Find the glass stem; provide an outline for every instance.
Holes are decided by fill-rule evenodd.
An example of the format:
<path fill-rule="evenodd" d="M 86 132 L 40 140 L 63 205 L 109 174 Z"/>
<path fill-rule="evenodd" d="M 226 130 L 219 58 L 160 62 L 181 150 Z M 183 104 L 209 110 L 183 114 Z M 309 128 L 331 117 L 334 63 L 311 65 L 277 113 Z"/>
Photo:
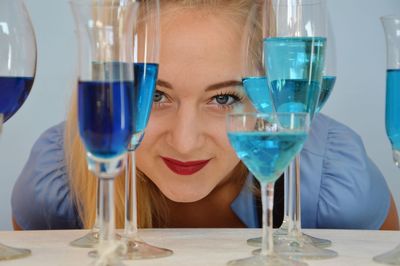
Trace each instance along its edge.
<path fill-rule="evenodd" d="M 293 223 L 289 224 L 288 233 L 289 237 L 295 237 L 301 234 L 301 206 L 300 183 L 300 157 L 301 156 L 297 155 L 294 160 L 291 164 L 291 168 L 290 181 L 289 180 L 290 186 L 292 199 L 289 204 L 292 205 L 293 208 L 290 213 L 292 217 L 291 221 Z"/>
<path fill-rule="evenodd" d="M 136 238 L 138 230 L 137 219 L 137 206 L 136 183 L 136 175 L 135 158 L 135 154 L 134 150 L 130 150 L 127 154 L 127 159 L 125 179 L 125 220 L 124 233 L 125 237 L 132 238 Z"/>
<path fill-rule="evenodd" d="M 99 226 L 100 208 L 100 183 L 99 179 L 97 179 L 96 196 L 96 206 L 95 221 L 92 230 L 92 232 L 99 232 L 100 224 Z"/>
<path fill-rule="evenodd" d="M 284 175 L 284 214 L 283 221 L 281 227 L 281 228 L 285 229 L 285 228 L 287 229 L 288 224 L 290 221 L 289 204 L 289 200 L 291 199 L 289 191 L 289 177 L 290 167 L 289 167 L 285 170 Z"/>
<path fill-rule="evenodd" d="M 115 238 L 115 217 L 114 194 L 114 180 L 111 178 L 99 178 L 100 201 L 99 221 L 100 228 L 99 235 L 99 239 L 100 243 L 108 243 L 113 242 Z"/>
<path fill-rule="evenodd" d="M 274 183 L 261 183 L 261 192 L 263 216 L 262 217 L 262 236 L 261 255 L 268 255 L 273 253 L 273 214 L 274 192 Z"/>

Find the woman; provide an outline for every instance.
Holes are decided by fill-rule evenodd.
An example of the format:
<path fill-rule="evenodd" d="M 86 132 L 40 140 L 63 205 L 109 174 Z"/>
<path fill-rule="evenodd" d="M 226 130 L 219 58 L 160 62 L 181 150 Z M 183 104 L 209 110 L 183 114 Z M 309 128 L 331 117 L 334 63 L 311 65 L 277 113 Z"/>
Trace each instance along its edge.
<path fill-rule="evenodd" d="M 139 225 L 143 227 L 260 227 L 257 203 L 259 199 L 255 181 L 237 157 L 227 138 L 225 126 L 225 116 L 233 107 L 250 105 L 241 88 L 241 37 L 247 14 L 253 1 L 247 0 L 230 1 L 226 0 L 169 0 L 162 1 L 161 24 L 161 42 L 159 78 L 152 111 L 144 139 L 136 153 L 138 173 Z M 302 217 L 303 227 L 314 228 L 336 228 L 397 229 L 398 225 L 396 209 L 383 176 L 367 156 L 360 138 L 349 128 L 323 115 L 317 115 L 314 119 L 309 138 L 301 154 L 302 196 Z M 14 188 L 12 199 L 13 218 L 15 227 L 25 229 L 72 228 L 90 228 L 94 221 L 96 178 L 87 169 L 84 148 L 80 140 L 77 127 L 76 101 L 74 101 L 67 121 L 46 131 L 35 144 L 30 157 Z M 124 194 L 123 172 L 116 180 L 116 204 L 117 226 L 123 227 Z M 282 193 L 277 190 L 275 219 L 281 218 Z"/>

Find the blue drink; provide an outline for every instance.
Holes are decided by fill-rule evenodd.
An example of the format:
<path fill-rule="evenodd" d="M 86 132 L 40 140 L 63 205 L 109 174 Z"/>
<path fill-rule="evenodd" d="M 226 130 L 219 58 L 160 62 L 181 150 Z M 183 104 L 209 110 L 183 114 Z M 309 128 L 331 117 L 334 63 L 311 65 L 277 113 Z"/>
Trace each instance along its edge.
<path fill-rule="evenodd" d="M 238 156 L 261 183 L 270 182 L 274 182 L 283 172 L 293 158 L 301 149 L 307 137 L 305 132 L 251 132 L 229 132 L 228 137 Z"/>
<path fill-rule="evenodd" d="M 325 104 L 331 93 L 336 81 L 336 77 L 334 76 L 323 76 L 323 78 L 320 92 L 317 109 L 316 112 L 319 112 Z"/>
<path fill-rule="evenodd" d="M 135 122 L 134 99 L 136 99 L 133 81 L 116 81 L 112 82 L 92 81 L 87 81 L 83 82 L 79 82 L 78 91 L 78 113 L 80 134 L 87 150 L 89 152 L 96 157 L 104 159 L 109 159 L 123 154 L 126 150 L 134 132 Z"/>
<path fill-rule="evenodd" d="M 29 94 L 34 80 L 32 77 L 18 77 L 2 76 L 0 79 L 0 113 L 4 115 L 4 122 L 6 121 L 17 112 L 24 102 Z"/>
<path fill-rule="evenodd" d="M 386 132 L 389 138 L 391 143 L 394 150 L 400 151 L 400 69 L 387 69 L 386 92 Z"/>
<path fill-rule="evenodd" d="M 277 111 L 283 111 L 296 110 L 309 112 L 312 116 L 315 111 L 318 100 L 320 87 L 322 79 L 322 72 L 324 64 L 324 59 L 326 38 L 320 37 L 278 37 L 274 38 L 268 38 L 264 40 L 264 49 L 266 56 L 265 60 L 273 98 L 275 106 Z"/>
<path fill-rule="evenodd" d="M 266 77 L 245 77 L 242 81 L 245 91 L 249 99 L 252 103 L 255 108 L 258 112 L 267 113 L 271 113 L 273 110 L 271 97 L 267 82 L 268 82 Z"/>
<path fill-rule="evenodd" d="M 271 82 L 271 86 L 272 96 L 275 106 L 277 112 L 306 112 L 313 113 L 317 104 L 318 99 L 320 90 L 320 82 L 310 81 L 302 79 L 297 80 L 283 79 L 279 80 L 275 80 Z"/>
<path fill-rule="evenodd" d="M 151 111 L 156 83 L 158 75 L 158 64 L 148 63 L 147 64 L 141 63 L 134 63 L 135 79 L 135 91 L 136 89 L 135 97 L 136 119 L 135 129 L 135 133 L 142 132 L 145 128 L 148 122 L 149 116 Z"/>

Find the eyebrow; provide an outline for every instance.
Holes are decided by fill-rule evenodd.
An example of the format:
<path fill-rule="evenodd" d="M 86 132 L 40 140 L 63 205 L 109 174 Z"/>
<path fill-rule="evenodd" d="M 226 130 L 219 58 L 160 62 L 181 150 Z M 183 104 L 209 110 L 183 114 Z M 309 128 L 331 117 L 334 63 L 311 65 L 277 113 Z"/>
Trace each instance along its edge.
<path fill-rule="evenodd" d="M 235 86 L 233 87 L 239 86 L 243 86 L 242 82 L 237 80 L 229 80 L 227 81 L 221 82 L 207 86 L 206 90 L 204 91 L 211 91 L 220 89 L 226 87 L 230 87 Z M 158 78 L 157 83 L 158 85 L 164 87 L 164 88 L 173 89 L 173 87 L 169 82 L 159 79 Z"/>

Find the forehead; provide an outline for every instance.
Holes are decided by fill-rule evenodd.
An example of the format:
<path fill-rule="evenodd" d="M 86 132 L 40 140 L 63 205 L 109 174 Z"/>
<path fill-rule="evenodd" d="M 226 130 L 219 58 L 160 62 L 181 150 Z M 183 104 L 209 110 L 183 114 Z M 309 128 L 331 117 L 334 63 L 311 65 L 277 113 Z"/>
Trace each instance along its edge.
<path fill-rule="evenodd" d="M 240 70 L 240 54 L 240 27 L 234 18 L 222 12 L 214 12 L 204 9 L 191 9 L 172 10 L 163 12 L 161 18 L 161 40 L 160 63 L 160 74 L 163 75 L 163 69 L 174 69 L 175 73 L 178 71 L 194 71 L 201 72 L 195 74 L 205 74 L 203 72 L 217 71 L 217 73 L 221 74 L 218 68 L 227 73 Z"/>

